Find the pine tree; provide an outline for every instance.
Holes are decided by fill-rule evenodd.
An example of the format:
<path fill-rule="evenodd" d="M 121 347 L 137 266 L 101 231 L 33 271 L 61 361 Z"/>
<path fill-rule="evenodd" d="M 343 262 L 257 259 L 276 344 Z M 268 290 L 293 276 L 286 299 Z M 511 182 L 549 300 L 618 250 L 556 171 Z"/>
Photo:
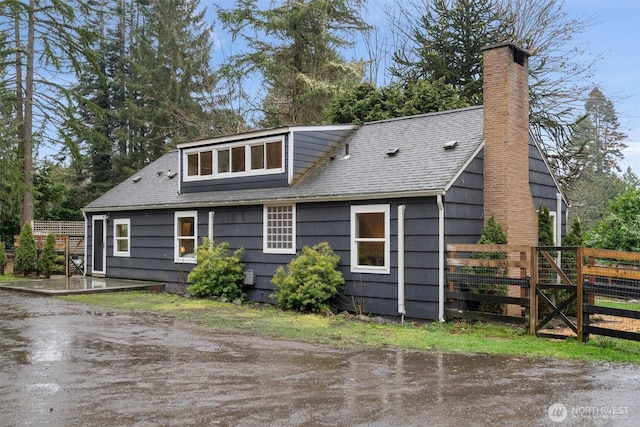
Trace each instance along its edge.
<path fill-rule="evenodd" d="M 29 222 L 24 224 L 24 225 L 20 234 L 18 247 L 16 249 L 16 256 L 14 266 L 15 270 L 22 271 L 24 276 L 26 277 L 37 268 L 37 250 L 31 226 Z"/>
<path fill-rule="evenodd" d="M 554 246 L 553 227 L 551 218 L 549 210 L 546 205 L 542 205 L 538 210 L 538 244 L 541 246 Z"/>
<path fill-rule="evenodd" d="M 20 189 L 22 193 L 20 219 L 21 225 L 33 219 L 34 191 L 33 185 L 34 169 L 34 155 L 38 140 L 38 124 L 60 129 L 69 100 L 75 95 L 59 83 L 69 76 L 80 72 L 80 63 L 93 60 L 93 52 L 86 48 L 95 35 L 77 20 L 76 10 L 86 10 L 89 6 L 82 0 L 74 0 L 65 2 L 49 0 L 28 0 L 24 1 L 0 1 L 0 9 L 7 21 L 12 23 L 12 31 L 4 31 L 7 36 L 6 45 L 13 45 L 5 63 L 11 78 L 4 81 L 4 88 L 11 88 L 13 95 L 9 101 L 15 105 L 14 118 L 16 124 L 14 138 L 19 148 L 21 168 L 22 185 Z"/>
<path fill-rule="evenodd" d="M 56 258 L 55 248 L 56 238 L 54 234 L 49 234 L 45 242 L 38 265 L 41 272 L 45 274 L 47 278 L 50 278 L 53 270 L 55 266 L 55 256 Z"/>
<path fill-rule="evenodd" d="M 425 14 L 416 22 L 416 26 L 410 30 L 410 44 L 403 49 L 395 52 L 394 57 L 395 65 L 391 73 L 405 84 L 424 79 L 432 81 L 442 80 L 458 90 L 462 98 L 471 104 L 480 104 L 482 100 L 482 48 L 505 38 L 506 29 L 503 24 L 507 19 L 496 0 L 457 0 L 453 1 L 443 0 L 434 0 L 429 2 Z"/>
<path fill-rule="evenodd" d="M 256 0 L 240 1 L 236 9 L 218 11 L 218 16 L 235 37 L 242 36 L 248 47 L 248 51 L 234 58 L 234 68 L 251 73 L 255 71 L 260 73 L 266 92 L 260 108 L 263 114 L 262 126 L 269 127 L 298 124 L 316 124 L 326 122 L 324 111 L 340 90 L 358 85 L 361 81 L 365 66 L 359 62 L 347 62 L 340 54 L 338 50 L 353 44 L 347 37 L 369 29 L 360 17 L 358 8 L 363 4 L 363 0 L 285 0 L 281 6 L 260 11 Z"/>
<path fill-rule="evenodd" d="M 621 141 L 627 136 L 620 132 L 618 120 L 613 104 L 598 88 L 594 88 L 585 102 L 585 116 L 577 126 L 574 135 L 574 145 L 582 148 L 578 170 L 566 186 L 566 193 L 574 209 L 572 211 L 575 218 L 579 219 L 586 233 L 593 229 L 606 215 L 609 204 L 624 191 L 627 184 L 618 175 L 620 169 L 617 162 L 623 157 L 622 150 L 627 146 Z"/>

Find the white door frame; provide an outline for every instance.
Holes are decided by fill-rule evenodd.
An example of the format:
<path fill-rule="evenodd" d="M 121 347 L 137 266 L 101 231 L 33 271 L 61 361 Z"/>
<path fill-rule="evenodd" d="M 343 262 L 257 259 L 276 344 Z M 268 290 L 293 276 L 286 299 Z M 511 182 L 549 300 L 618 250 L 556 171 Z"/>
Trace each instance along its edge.
<path fill-rule="evenodd" d="M 100 275 L 102 276 L 106 275 L 106 264 L 107 242 L 107 223 L 108 215 L 94 215 L 92 218 L 92 265 L 91 269 L 92 271 L 92 275 Z M 102 221 L 102 253 L 100 254 L 102 261 L 102 270 L 95 270 L 96 248 L 96 233 L 95 233 L 97 221 Z"/>

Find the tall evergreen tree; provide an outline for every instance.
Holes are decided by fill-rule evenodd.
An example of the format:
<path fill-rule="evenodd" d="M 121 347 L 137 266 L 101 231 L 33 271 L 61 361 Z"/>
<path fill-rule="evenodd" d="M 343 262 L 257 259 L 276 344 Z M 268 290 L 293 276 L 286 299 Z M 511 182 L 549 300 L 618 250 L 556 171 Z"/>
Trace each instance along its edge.
<path fill-rule="evenodd" d="M 626 184 L 617 174 L 620 170 L 617 162 L 623 157 L 622 150 L 627 146 L 621 141 L 627 136 L 620 132 L 617 116 L 612 102 L 606 98 L 599 88 L 594 88 L 585 102 L 585 116 L 575 128 L 573 144 L 577 147 L 581 147 L 579 167 L 571 180 L 567 182 L 565 188 L 570 201 L 573 207 L 572 212 L 574 216 L 580 220 L 586 233 L 603 219 L 606 214 L 609 204 L 625 190 Z"/>
<path fill-rule="evenodd" d="M 249 50 L 233 58 L 237 69 L 260 73 L 266 88 L 266 94 L 260 107 L 263 116 L 262 127 L 298 124 L 317 124 L 325 121 L 324 112 L 340 89 L 359 85 L 363 74 L 363 64 L 359 62 L 348 62 L 340 55 L 339 50 L 353 44 L 347 37 L 369 28 L 360 17 L 358 8 L 363 4 L 363 0 L 285 0 L 279 6 L 264 10 L 259 9 L 257 0 L 245 0 L 237 3 L 237 8 L 230 10 L 218 9 L 218 16 L 234 37 L 242 37 Z"/>
<path fill-rule="evenodd" d="M 85 10 L 89 6 L 82 0 L 74 0 L 65 2 L 50 0 L 0 1 L 0 8 L 5 18 L 0 24 L 9 36 L 5 43 L 12 46 L 6 62 L 11 78 L 5 80 L 5 87 L 11 87 L 13 94 L 12 101 L 15 106 L 15 136 L 21 157 L 22 195 L 20 220 L 23 224 L 33 219 L 33 184 L 35 143 L 38 139 L 38 132 L 52 126 L 60 128 L 64 110 L 73 94 L 61 83 L 67 75 L 79 72 L 81 63 L 93 60 L 93 52 L 87 49 L 87 44 L 95 37 L 93 33 L 76 20 L 76 10 Z M 41 128 L 34 128 L 37 123 Z"/>
<path fill-rule="evenodd" d="M 88 127 L 76 133 L 77 138 L 82 141 L 90 159 L 85 167 L 77 165 L 77 172 L 89 171 L 91 179 L 89 193 L 96 197 L 120 181 L 159 157 L 178 142 L 203 138 L 215 133 L 216 124 L 212 112 L 215 107 L 210 98 L 215 82 L 210 66 L 211 30 L 204 22 L 204 10 L 200 10 L 198 0 L 159 0 L 152 2 L 142 2 L 135 0 L 119 0 L 115 2 L 100 0 L 96 6 L 102 13 L 93 15 L 92 21 L 103 37 L 92 47 L 101 54 L 98 66 L 87 70 L 87 74 L 78 87 L 91 100 L 78 108 Z"/>
<path fill-rule="evenodd" d="M 457 89 L 463 98 L 472 105 L 482 103 L 482 48 L 505 38 L 507 31 L 503 24 L 507 19 L 497 0 L 432 0 L 426 4 L 426 13 L 415 20 L 415 26 L 402 30 L 408 32 L 407 43 L 394 53 L 395 65 L 392 70 L 393 76 L 403 83 L 424 79 L 434 81 L 441 80 Z"/>

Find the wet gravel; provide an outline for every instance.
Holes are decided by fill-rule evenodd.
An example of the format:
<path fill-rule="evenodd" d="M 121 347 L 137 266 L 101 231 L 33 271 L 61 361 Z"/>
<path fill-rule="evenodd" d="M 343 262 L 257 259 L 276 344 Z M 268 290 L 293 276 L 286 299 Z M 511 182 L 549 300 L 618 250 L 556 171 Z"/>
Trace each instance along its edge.
<path fill-rule="evenodd" d="M 432 426 L 512 425 L 525 426 L 572 425 L 636 426 L 640 419 L 640 367 L 615 364 L 599 364 L 481 355 L 466 355 L 397 350 L 343 349 L 243 335 L 211 333 L 175 322 L 171 317 L 148 314 L 114 313 L 64 301 L 0 290 L 0 426 Z"/>

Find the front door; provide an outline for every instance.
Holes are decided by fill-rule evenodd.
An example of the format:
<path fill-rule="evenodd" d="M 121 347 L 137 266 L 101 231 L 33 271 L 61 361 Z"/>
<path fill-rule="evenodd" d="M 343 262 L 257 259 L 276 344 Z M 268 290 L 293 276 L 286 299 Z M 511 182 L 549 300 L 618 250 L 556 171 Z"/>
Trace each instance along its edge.
<path fill-rule="evenodd" d="M 106 275 L 106 220 L 105 216 L 94 216 L 93 219 L 92 260 L 93 264 L 92 269 L 92 273 L 98 275 Z"/>

